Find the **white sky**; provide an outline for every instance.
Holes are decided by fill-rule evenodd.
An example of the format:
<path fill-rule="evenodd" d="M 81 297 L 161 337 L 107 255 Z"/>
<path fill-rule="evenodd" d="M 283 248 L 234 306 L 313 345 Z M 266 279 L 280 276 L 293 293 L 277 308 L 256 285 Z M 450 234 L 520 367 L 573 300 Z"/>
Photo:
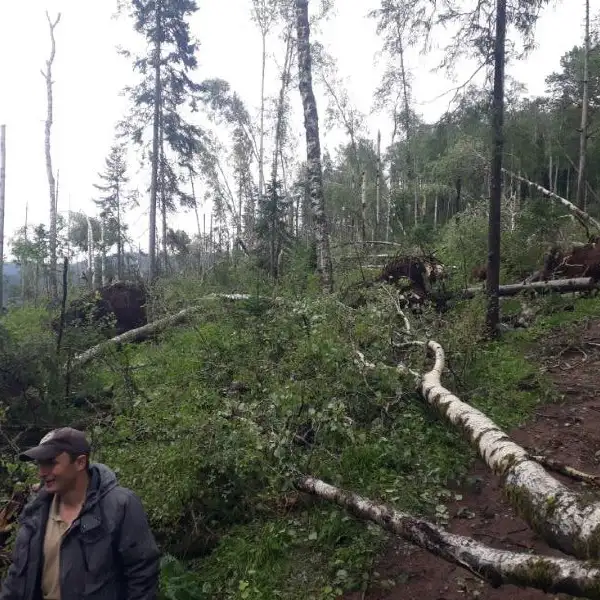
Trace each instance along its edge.
<path fill-rule="evenodd" d="M 24 1 L 0 0 L 0 123 L 7 123 L 7 171 L 5 233 L 8 238 L 24 223 L 26 202 L 29 206 L 29 223 L 48 222 L 48 191 L 44 156 L 45 82 L 40 72 L 50 51 L 45 9 L 53 17 L 61 10 L 62 19 L 56 30 L 57 54 L 54 66 L 54 119 L 52 148 L 54 169 L 60 169 L 59 210 L 95 210 L 91 200 L 96 191 L 93 187 L 113 139 L 115 123 L 125 114 L 127 103 L 120 93 L 124 85 L 133 83 L 130 62 L 116 54 L 115 45 L 132 45 L 138 38 L 127 19 L 111 19 L 117 0 L 36 0 Z M 199 0 L 200 9 L 193 23 L 193 33 L 201 42 L 196 82 L 212 76 L 227 79 L 253 111 L 257 111 L 260 98 L 260 35 L 250 18 L 251 0 Z M 384 61 L 375 57 L 382 41 L 375 35 L 375 20 L 365 18 L 368 11 L 378 7 L 379 0 L 337 0 L 336 13 L 329 23 L 324 24 L 319 39 L 336 59 L 351 98 L 359 110 L 369 114 L 374 90 L 378 84 Z M 508 73 L 527 85 L 529 93 L 537 95 L 545 92 L 544 78 L 559 67 L 559 58 L 582 39 L 584 0 L 565 0 L 556 7 L 547 8 L 537 26 L 536 34 L 537 50 L 524 62 L 509 66 Z M 441 75 L 428 72 L 435 65 L 436 57 L 425 58 L 412 51 L 406 60 L 413 73 L 413 93 L 419 111 L 429 121 L 435 120 L 447 107 L 448 97 L 431 102 L 454 85 Z M 147 194 L 142 194 L 140 209 L 129 214 L 130 232 L 135 242 L 147 247 Z M 368 121 L 372 137 L 381 127 L 384 144 L 390 138 L 387 117 L 374 115 Z M 195 218 L 183 212 L 170 220 L 170 226 L 195 232 Z M 272 62 L 267 67 L 267 92 L 274 96 L 279 86 L 276 68 Z M 333 149 L 344 140 L 343 131 L 334 131 L 324 136 L 324 146 Z M 296 114 L 298 151 L 303 156 L 305 151 L 301 117 Z M 316 93 L 322 125 L 326 100 L 322 93 Z M 273 46 L 269 49 L 281 60 L 282 49 Z M 600 0 L 592 0 L 592 14 L 600 8 Z M 292 97 L 299 103 L 298 90 L 292 90 Z M 460 74 L 470 76 L 467 64 Z M 131 171 L 138 171 L 138 165 L 131 165 Z"/>

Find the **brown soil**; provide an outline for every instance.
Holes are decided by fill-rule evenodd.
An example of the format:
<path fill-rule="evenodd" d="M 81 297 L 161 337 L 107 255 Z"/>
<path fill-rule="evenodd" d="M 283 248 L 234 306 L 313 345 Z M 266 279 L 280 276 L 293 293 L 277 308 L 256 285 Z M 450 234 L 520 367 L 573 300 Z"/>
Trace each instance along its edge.
<path fill-rule="evenodd" d="M 515 441 L 530 451 L 546 455 L 590 474 L 600 474 L 600 322 L 583 325 L 568 341 L 557 335 L 549 338 L 543 345 L 544 365 L 549 376 L 563 396 L 559 403 L 541 407 L 536 413 L 533 422 L 509 432 Z M 375 566 L 367 592 L 354 592 L 343 597 L 347 600 L 465 600 L 472 598 L 483 600 L 547 600 L 569 598 L 563 595 L 546 594 L 541 591 L 510 586 L 494 589 L 465 570 L 436 557 L 397 538 L 390 538 L 390 547 Z M 478 462 L 470 474 L 469 489 L 460 490 L 463 499 L 448 506 L 451 517 L 448 531 L 472 537 L 490 546 L 518 552 L 533 552 L 556 556 L 562 554 L 551 548 L 518 517 L 503 497 L 499 478 L 493 475 L 482 462 Z M 554 474 L 552 474 L 575 490 L 584 485 Z"/>

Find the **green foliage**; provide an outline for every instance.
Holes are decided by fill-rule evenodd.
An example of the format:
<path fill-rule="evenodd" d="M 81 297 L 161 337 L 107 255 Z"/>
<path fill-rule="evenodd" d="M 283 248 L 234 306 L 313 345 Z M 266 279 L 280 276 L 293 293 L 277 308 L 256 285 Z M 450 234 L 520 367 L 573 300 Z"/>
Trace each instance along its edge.
<path fill-rule="evenodd" d="M 56 373 L 55 350 L 55 342 L 49 327 L 49 320 L 46 312 L 36 308 L 23 308 L 12 310 L 0 319 L 0 394 L 3 410 L 8 411 L 8 417 L 12 421 L 23 419 L 37 409 L 43 416 L 49 392 L 48 385 Z"/>
<path fill-rule="evenodd" d="M 164 334 L 159 345 L 147 344 L 130 349 L 125 356 L 110 358 L 116 406 L 120 407 L 111 429 L 98 432 L 101 458 L 118 470 L 121 480 L 141 493 L 156 531 L 166 547 L 180 552 L 182 531 L 192 538 L 195 551 L 205 552 L 218 545 L 199 566 L 205 597 L 293 597 L 293 590 L 304 590 L 299 578 L 310 577 L 315 597 L 327 597 L 326 587 L 358 588 L 382 537 L 339 511 L 316 503 L 287 514 L 280 509 L 284 498 L 294 493 L 290 484 L 301 473 L 313 473 L 329 481 L 418 512 L 434 514 L 444 495 L 446 481 L 463 473 L 465 446 L 415 400 L 412 382 L 400 380 L 392 369 L 362 370 L 355 362 L 355 348 L 363 348 L 371 361 L 393 364 L 388 341 L 395 324 L 394 312 L 384 301 L 358 312 L 343 309 L 332 298 L 270 305 L 253 300 L 232 305 L 209 304 L 193 326 Z M 306 446 L 296 437 L 309 434 L 314 444 Z M 298 554 L 306 558 L 305 570 L 297 567 Z"/>

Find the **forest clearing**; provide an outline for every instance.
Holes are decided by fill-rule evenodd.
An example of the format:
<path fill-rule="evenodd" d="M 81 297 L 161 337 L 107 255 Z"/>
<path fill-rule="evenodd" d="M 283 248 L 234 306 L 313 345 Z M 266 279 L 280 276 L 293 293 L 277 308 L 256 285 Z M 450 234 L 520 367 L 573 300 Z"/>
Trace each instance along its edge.
<path fill-rule="evenodd" d="M 47 45 L 41 65 L 45 119 L 38 136 L 39 156 L 31 161 L 31 180 L 44 179 L 44 201 L 24 196 L 10 180 L 24 160 L 16 139 L 20 116 L 0 128 L 0 571 L 4 585 L 0 600 L 34 600 L 46 593 L 49 534 L 38 546 L 24 537 L 33 508 L 45 501 L 44 528 L 61 519 L 69 490 L 51 492 L 55 457 L 23 462 L 22 453 L 60 426 L 84 431 L 92 445 L 92 461 L 107 466 L 130 503 L 139 498 L 160 553 L 160 583 L 147 585 L 144 600 L 222 599 L 411 600 L 600 598 L 600 167 L 597 120 L 600 103 L 600 32 L 589 0 L 578 0 L 583 17 L 577 45 L 563 48 L 559 63 L 546 65 L 544 95 L 531 95 L 510 70 L 532 56 L 537 24 L 564 9 L 542 0 L 467 0 L 439 3 L 422 0 L 370 0 L 357 22 L 372 29 L 379 83 L 361 109 L 355 100 L 362 85 L 342 75 L 329 27 L 355 10 L 329 0 L 234 0 L 247 11 L 244 35 L 255 37 L 258 105 L 220 76 L 202 79 L 202 3 L 191 0 L 118 0 L 97 26 L 121 33 L 113 49 L 128 68 L 122 107 L 112 115 L 115 135 L 93 179 L 78 173 L 76 153 L 57 151 L 68 137 L 60 82 L 75 76 L 59 65 L 80 14 L 69 0 L 58 0 L 43 16 Z M 133 557 L 152 562 L 101 510 L 91 524 L 90 508 L 103 501 L 91 477 L 57 547 L 59 581 L 65 597 L 76 568 L 66 567 L 65 539 L 75 535 L 86 595 L 116 589 L 135 597 Z M 457 80 L 449 103 L 434 120 L 424 118 L 416 91 L 422 56 L 439 56 L 439 81 Z M 92 542 L 104 548 L 105 558 L 91 557 Z M 31 567 L 35 581 L 16 584 Z M 25 215 L 5 242 L 5 221 L 17 225 Z M 101 580 L 102 559 L 114 570 Z M 84 202 L 70 191 L 87 189 Z M 233 4 L 208 15 L 236 10 Z"/>

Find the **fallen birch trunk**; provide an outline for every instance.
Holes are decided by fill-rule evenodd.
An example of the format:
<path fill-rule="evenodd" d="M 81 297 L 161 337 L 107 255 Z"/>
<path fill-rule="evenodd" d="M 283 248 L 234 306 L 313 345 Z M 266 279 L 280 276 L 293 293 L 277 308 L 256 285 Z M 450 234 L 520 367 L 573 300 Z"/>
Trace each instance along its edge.
<path fill-rule="evenodd" d="M 586 212 L 576 206 L 567 199 L 562 197 L 538 184 L 511 171 L 505 168 L 502 168 L 502 172 L 519 181 L 535 189 L 540 192 L 545 196 L 556 200 L 568 209 L 580 222 L 586 230 L 588 234 L 587 225 L 592 225 L 600 232 L 600 223 L 592 217 Z M 483 155 L 476 151 L 476 154 L 481 160 L 488 161 Z"/>
<path fill-rule="evenodd" d="M 142 341 L 172 326 L 177 325 L 185 321 L 202 308 L 199 305 L 182 310 L 175 314 L 157 320 L 135 329 L 126 332 L 90 348 L 82 353 L 73 357 L 70 364 L 71 368 L 81 367 L 102 354 L 111 348 L 122 344 Z M 201 301 L 212 300 L 247 300 L 254 297 L 246 294 L 213 294 L 200 299 Z"/>
<path fill-rule="evenodd" d="M 420 387 L 421 393 L 425 400 L 463 433 L 466 438 L 476 447 L 480 456 L 495 473 L 503 478 L 506 495 L 513 506 L 535 531 L 545 538 L 550 545 L 576 557 L 596 559 L 600 557 L 600 502 L 589 502 L 549 475 L 539 463 L 532 459 L 524 449 L 515 443 L 492 421 L 485 414 L 465 403 L 441 385 L 441 377 L 445 364 L 445 356 L 442 346 L 433 340 L 427 346 L 435 353 L 435 363 L 431 371 L 424 374 Z"/>
<path fill-rule="evenodd" d="M 598 289 L 599 285 L 592 277 L 582 277 L 581 278 L 563 279 L 504 285 L 499 286 L 499 296 L 504 297 L 516 295 L 520 293 L 529 291 L 538 293 L 545 292 L 565 293 Z M 480 293 L 486 292 L 483 287 L 472 287 L 466 289 L 461 296 L 465 298 L 471 298 Z"/>
<path fill-rule="evenodd" d="M 502 171 L 511 177 L 537 190 L 546 196 L 555 199 L 564 206 L 584 224 L 592 225 L 598 230 L 600 231 L 600 223 L 584 211 L 579 208 L 568 200 L 560 196 L 538 184 L 527 179 L 508 170 L 503 168 Z"/>
<path fill-rule="evenodd" d="M 450 533 L 429 522 L 376 503 L 311 477 L 305 477 L 295 483 L 298 489 L 341 506 L 359 518 L 368 520 L 443 559 L 466 569 L 495 587 L 508 584 L 536 588 L 548 593 L 563 593 L 578 597 L 600 599 L 600 569 L 593 565 L 575 560 L 512 552 L 491 548 L 467 537 Z"/>

